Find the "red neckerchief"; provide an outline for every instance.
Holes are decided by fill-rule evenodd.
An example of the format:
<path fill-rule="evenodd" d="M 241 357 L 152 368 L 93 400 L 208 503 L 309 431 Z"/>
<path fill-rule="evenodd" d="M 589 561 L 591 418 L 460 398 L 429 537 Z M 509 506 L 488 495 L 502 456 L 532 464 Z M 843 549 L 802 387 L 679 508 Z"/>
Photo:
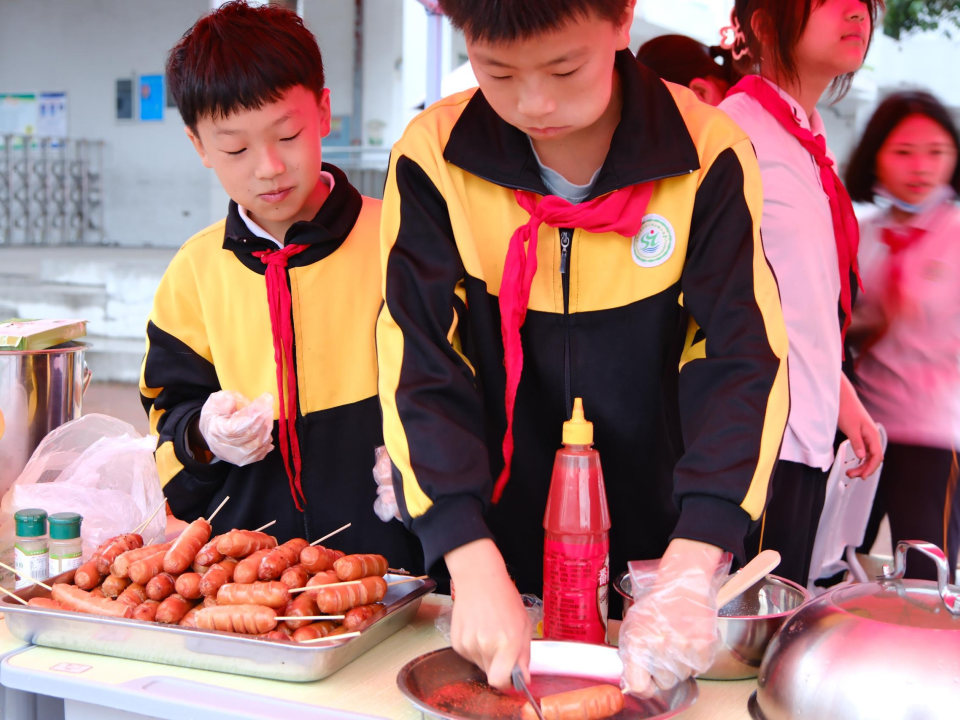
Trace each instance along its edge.
<path fill-rule="evenodd" d="M 633 237 L 638 233 L 653 190 L 653 183 L 647 183 L 621 189 L 590 201 L 574 205 L 557 196 L 541 196 L 525 191 L 514 191 L 517 203 L 531 215 L 529 221 L 517 228 L 511 238 L 504 266 L 499 295 L 506 381 L 505 403 L 507 427 L 503 442 L 504 467 L 494 487 L 493 502 L 498 502 L 509 479 L 514 448 L 513 435 L 513 421 L 516 397 L 523 366 L 523 352 L 519 331 L 525 320 L 533 278 L 537 269 L 537 242 L 540 225 L 544 223 L 553 228 L 579 228 L 591 233 L 615 232 L 626 237 Z"/>

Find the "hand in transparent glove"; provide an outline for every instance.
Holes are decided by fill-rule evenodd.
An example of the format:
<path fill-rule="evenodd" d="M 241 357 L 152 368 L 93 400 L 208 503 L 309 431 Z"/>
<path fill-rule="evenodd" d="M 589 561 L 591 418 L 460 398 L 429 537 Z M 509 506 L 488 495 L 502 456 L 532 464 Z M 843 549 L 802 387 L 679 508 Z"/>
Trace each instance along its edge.
<path fill-rule="evenodd" d="M 274 419 L 272 395 L 266 393 L 251 402 L 241 394 L 233 391 L 221 391 L 212 394 L 202 408 L 199 423 L 199 429 L 210 450 L 217 458 L 238 466 L 244 466 L 261 460 L 273 449 L 272 432 Z"/>
<path fill-rule="evenodd" d="M 627 613 L 620 631 L 619 652 L 624 665 L 623 688 L 641 697 L 651 697 L 658 689 L 668 689 L 694 675 L 706 671 L 714 661 L 719 641 L 717 622 L 717 592 L 727 577 L 732 556 L 710 545 L 686 540 L 674 540 L 662 560 L 630 564 L 634 604 Z"/>
<path fill-rule="evenodd" d="M 378 485 L 377 492 L 378 496 L 374 504 L 374 511 L 383 522 L 388 522 L 393 519 L 401 520 L 401 517 L 392 480 L 392 462 L 385 446 L 381 446 L 375 449 L 376 462 L 373 471 L 373 475 Z"/>

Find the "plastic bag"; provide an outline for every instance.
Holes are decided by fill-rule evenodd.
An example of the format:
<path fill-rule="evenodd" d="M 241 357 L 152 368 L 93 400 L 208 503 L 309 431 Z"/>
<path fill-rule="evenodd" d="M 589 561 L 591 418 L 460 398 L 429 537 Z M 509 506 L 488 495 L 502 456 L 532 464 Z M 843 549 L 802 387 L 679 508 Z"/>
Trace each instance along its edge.
<path fill-rule="evenodd" d="M 383 522 L 388 522 L 395 518 L 400 521 L 401 517 L 393 485 L 391 460 L 385 446 L 380 446 L 375 449 L 375 465 L 373 471 L 374 478 L 378 485 L 377 492 L 378 496 L 374 504 L 374 511 Z"/>
<path fill-rule="evenodd" d="M 92 413 L 55 429 L 39 445 L 16 481 L 0 502 L 0 556 L 6 564 L 11 565 L 15 528 L 13 513 L 24 508 L 42 508 L 49 514 L 74 511 L 83 517 L 81 529 L 84 559 L 89 558 L 99 544 L 113 536 L 130 531 L 142 522 L 162 504 L 163 497 L 154 455 L 156 440 L 154 436 L 141 437 L 131 425 L 113 417 Z M 141 533 L 145 543 L 164 536 L 166 515 L 161 509 Z M 0 584 L 10 588 L 13 584 L 13 573 L 5 572 L 0 578 Z"/>
<path fill-rule="evenodd" d="M 691 676 L 707 671 L 714 662 L 720 639 L 717 623 L 717 593 L 726 579 L 732 557 L 725 552 L 711 572 L 705 572 L 694 557 L 689 563 L 674 561 L 670 567 L 662 568 L 660 560 L 629 563 L 634 603 L 627 613 L 620 630 L 619 652 L 624 664 L 623 687 L 642 697 L 651 697 L 658 689 L 668 689 Z"/>

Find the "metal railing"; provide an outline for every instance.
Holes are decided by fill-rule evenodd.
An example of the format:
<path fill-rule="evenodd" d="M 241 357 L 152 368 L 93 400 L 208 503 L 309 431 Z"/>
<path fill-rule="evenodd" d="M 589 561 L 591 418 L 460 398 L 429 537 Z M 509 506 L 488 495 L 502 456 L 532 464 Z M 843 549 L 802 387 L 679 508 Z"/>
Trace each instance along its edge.
<path fill-rule="evenodd" d="M 323 160 L 339 167 L 362 195 L 379 199 L 383 197 L 383 192 L 389 161 L 390 148 L 381 146 L 323 146 Z"/>
<path fill-rule="evenodd" d="M 91 243 L 104 241 L 103 172 L 103 141 L 65 138 L 45 138 L 16 135 L 2 135 L 0 139 L 0 245 L 42 245 Z"/>

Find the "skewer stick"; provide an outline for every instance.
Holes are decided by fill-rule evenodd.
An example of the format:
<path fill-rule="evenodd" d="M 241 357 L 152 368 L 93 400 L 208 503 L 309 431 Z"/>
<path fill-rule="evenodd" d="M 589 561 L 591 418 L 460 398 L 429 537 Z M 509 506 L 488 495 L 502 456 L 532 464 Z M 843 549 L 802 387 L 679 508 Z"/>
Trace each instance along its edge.
<path fill-rule="evenodd" d="M 347 523 L 347 524 L 309 544 L 313 546 L 317 545 L 321 543 L 325 540 L 351 527 L 352 523 Z"/>
<path fill-rule="evenodd" d="M 213 519 L 227 502 L 230 498 L 229 494 L 223 500 L 220 504 L 207 520 L 208 523 L 212 523 Z"/>
<path fill-rule="evenodd" d="M 409 577 L 396 581 L 387 583 L 387 587 L 389 587 L 401 584 L 408 582 L 427 579 L 430 576 L 426 575 L 421 576 Z"/>
<path fill-rule="evenodd" d="M 355 631 L 347 633 L 302 641 L 297 644 L 309 644 L 327 641 L 334 641 L 361 636 L 361 631 Z"/>
<path fill-rule="evenodd" d="M 327 615 L 323 616 L 313 616 L 291 617 L 277 617 L 276 621 L 292 620 L 318 621 L 329 620 L 342 620 L 346 617 L 343 615 Z"/>
<path fill-rule="evenodd" d="M 1 586 L 0 587 L 0 591 L 13 598 L 23 604 L 28 606 L 28 602 L 24 600 L 17 595 L 13 592 Z"/>
<path fill-rule="evenodd" d="M 52 587 L 29 576 L 1 562 L 0 563 L 0 567 L 12 572 L 19 576 L 20 578 L 24 579 L 49 591 L 52 591 Z"/>
<path fill-rule="evenodd" d="M 388 568 L 387 572 L 391 574 L 397 574 L 406 576 L 410 575 L 409 571 L 401 568 L 399 569 Z"/>
<path fill-rule="evenodd" d="M 350 585 L 360 584 L 362 580 L 354 580 L 352 581 L 348 581 L 318 585 L 308 586 L 289 590 L 290 593 L 300 592 L 310 590 L 316 590 L 318 591 L 324 588 L 345 586 Z"/>
<path fill-rule="evenodd" d="M 165 506 L 167 501 L 165 496 L 161 503 L 151 514 L 148 518 L 134 529 L 133 533 L 140 533 L 144 531 L 149 525 L 152 521 L 158 512 Z"/>
<path fill-rule="evenodd" d="M 261 532 L 267 528 L 271 527 L 272 525 L 276 524 L 277 520 L 274 520 L 270 522 L 253 531 L 254 532 Z"/>

